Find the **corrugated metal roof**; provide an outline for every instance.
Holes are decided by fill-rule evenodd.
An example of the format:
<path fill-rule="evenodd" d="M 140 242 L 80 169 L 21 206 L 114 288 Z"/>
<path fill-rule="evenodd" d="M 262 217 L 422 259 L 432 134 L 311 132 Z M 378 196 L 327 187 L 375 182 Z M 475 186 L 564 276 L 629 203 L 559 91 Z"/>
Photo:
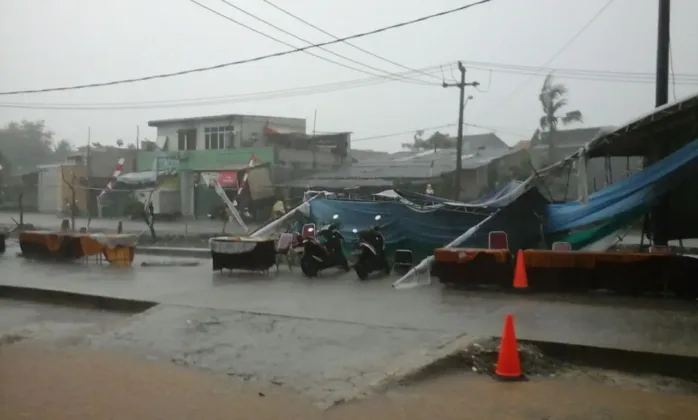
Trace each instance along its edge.
<path fill-rule="evenodd" d="M 392 187 L 394 181 L 382 179 L 328 179 L 315 178 L 311 179 L 303 179 L 290 181 L 281 185 L 286 187 L 307 188 L 345 188 L 368 187 Z"/>
<path fill-rule="evenodd" d="M 574 129 L 558 130 L 554 132 L 553 139 L 556 145 L 561 146 L 574 146 L 581 147 L 599 135 L 613 131 L 615 128 L 611 126 L 599 126 L 595 127 Z M 539 137 L 540 130 L 536 130 L 536 131 L 531 139 L 530 147 L 535 148 L 539 148 L 548 147 L 547 143 L 541 142 L 540 135 Z"/>
<path fill-rule="evenodd" d="M 414 152 L 410 154 L 401 153 L 397 158 L 359 162 L 341 170 L 330 172 L 320 173 L 304 179 L 298 180 L 301 184 L 312 184 L 319 180 L 381 180 L 406 179 L 422 179 L 431 178 L 456 170 L 455 150 L 432 150 L 430 151 Z M 466 154 L 462 157 L 462 170 L 472 170 L 486 165 L 495 159 L 517 152 L 509 150 L 481 150 L 476 153 Z M 376 185 L 393 185 L 391 180 L 386 184 L 380 183 Z"/>

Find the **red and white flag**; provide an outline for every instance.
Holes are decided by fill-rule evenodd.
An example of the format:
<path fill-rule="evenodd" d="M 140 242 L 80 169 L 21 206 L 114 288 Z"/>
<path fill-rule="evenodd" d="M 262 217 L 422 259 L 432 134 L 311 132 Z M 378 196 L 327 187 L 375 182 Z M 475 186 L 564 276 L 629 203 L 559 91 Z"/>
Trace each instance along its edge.
<path fill-rule="evenodd" d="M 247 186 L 250 170 L 257 166 L 263 162 L 257 158 L 254 154 L 252 154 L 249 162 L 244 174 L 243 179 L 238 188 L 237 195 L 236 199 L 233 202 L 234 206 L 238 207 L 237 197 L 239 197 L 246 186 Z"/>
<path fill-rule="evenodd" d="M 113 179 L 107 184 L 106 188 L 102 190 L 99 196 L 100 197 L 101 197 L 107 192 L 112 190 L 118 176 L 122 173 L 125 160 L 124 158 L 119 158 L 114 172 L 112 177 Z"/>

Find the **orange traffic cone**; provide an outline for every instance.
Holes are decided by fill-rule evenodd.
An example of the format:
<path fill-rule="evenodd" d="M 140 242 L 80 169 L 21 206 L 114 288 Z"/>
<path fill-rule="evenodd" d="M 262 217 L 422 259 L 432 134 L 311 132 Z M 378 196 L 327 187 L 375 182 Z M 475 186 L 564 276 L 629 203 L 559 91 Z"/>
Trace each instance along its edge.
<path fill-rule="evenodd" d="M 517 289 L 524 289 L 528 288 L 528 282 L 523 251 L 524 250 L 519 249 L 516 259 L 513 283 L 513 287 Z"/>
<path fill-rule="evenodd" d="M 513 381 L 525 379 L 521 369 L 520 357 L 518 351 L 517 340 L 515 334 L 513 314 L 506 314 L 505 321 L 495 372 L 495 378 L 502 380 Z"/>

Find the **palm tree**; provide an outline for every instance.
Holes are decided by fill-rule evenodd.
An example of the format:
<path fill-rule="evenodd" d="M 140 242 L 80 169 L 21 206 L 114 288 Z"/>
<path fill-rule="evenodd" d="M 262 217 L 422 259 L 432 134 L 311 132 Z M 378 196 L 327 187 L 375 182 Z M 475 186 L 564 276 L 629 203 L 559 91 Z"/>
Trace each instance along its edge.
<path fill-rule="evenodd" d="M 553 77 L 552 73 L 546 77 L 540 92 L 539 97 L 544 115 L 541 117 L 539 122 L 541 139 L 545 141 L 548 145 L 548 156 L 550 163 L 554 162 L 554 155 L 555 143 L 554 134 L 557 130 L 558 124 L 567 125 L 577 122 L 583 122 L 583 117 L 581 111 L 577 110 L 567 112 L 561 116 L 557 115 L 560 110 L 568 105 L 567 95 L 568 90 L 564 84 L 553 84 Z"/>

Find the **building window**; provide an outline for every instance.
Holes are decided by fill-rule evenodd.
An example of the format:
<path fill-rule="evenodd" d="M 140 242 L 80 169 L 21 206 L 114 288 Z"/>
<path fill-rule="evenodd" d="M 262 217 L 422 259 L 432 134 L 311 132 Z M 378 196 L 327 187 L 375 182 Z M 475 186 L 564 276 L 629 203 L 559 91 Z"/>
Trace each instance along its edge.
<path fill-rule="evenodd" d="M 205 139 L 205 149 L 220 149 L 233 148 L 233 131 L 232 127 L 207 127 L 204 129 Z"/>
<path fill-rule="evenodd" d="M 180 130 L 178 133 L 178 150 L 196 150 L 196 130 Z"/>

